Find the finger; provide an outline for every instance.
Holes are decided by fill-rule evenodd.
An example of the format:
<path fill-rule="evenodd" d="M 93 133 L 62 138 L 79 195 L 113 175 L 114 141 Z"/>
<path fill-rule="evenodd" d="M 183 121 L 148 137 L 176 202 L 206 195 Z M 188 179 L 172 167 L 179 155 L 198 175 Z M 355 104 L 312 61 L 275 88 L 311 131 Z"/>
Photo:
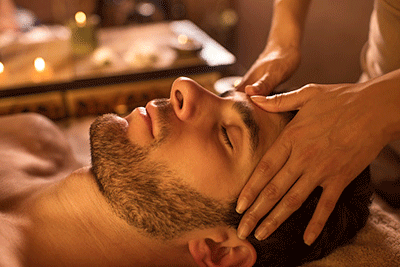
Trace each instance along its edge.
<path fill-rule="evenodd" d="M 245 87 L 250 84 L 254 83 L 257 79 L 257 74 L 255 70 L 254 66 L 252 66 L 249 71 L 245 74 L 241 80 L 241 82 L 234 88 L 238 91 L 245 92 Z"/>
<path fill-rule="evenodd" d="M 278 94 L 271 96 L 263 97 L 265 96 L 251 96 L 251 100 L 258 106 L 266 111 L 273 112 L 284 112 L 293 110 L 297 110 L 304 106 L 304 104 L 314 97 L 317 92 L 317 89 L 311 87 L 315 85 L 310 85 L 290 92 Z"/>
<path fill-rule="evenodd" d="M 252 95 L 262 95 L 266 96 L 269 95 L 277 84 L 278 83 L 274 82 L 269 73 L 266 73 L 259 79 L 254 83 L 245 87 L 245 93 L 251 96 Z"/>
<path fill-rule="evenodd" d="M 245 75 L 241 80 L 240 82 L 236 87 L 235 85 L 235 89 L 236 91 L 245 92 L 245 87 L 249 84 L 249 80 L 248 76 Z"/>
<path fill-rule="evenodd" d="M 334 186 L 324 188 L 324 190 L 318 203 L 315 211 L 307 227 L 303 237 L 306 244 L 310 246 L 316 239 L 322 231 L 330 215 L 334 209 L 339 198 L 343 190 L 341 190 L 336 185 Z"/>
<path fill-rule="evenodd" d="M 290 155 L 291 147 L 281 141 L 281 137 L 278 137 L 277 139 L 271 146 L 267 152 L 262 158 L 256 167 L 254 171 L 239 195 L 237 204 L 236 211 L 241 214 L 251 205 L 262 190 L 266 185 L 274 176 L 284 165 Z"/>
<path fill-rule="evenodd" d="M 264 220 L 259 226 L 256 230 L 255 235 L 258 240 L 264 240 L 269 236 L 288 218 L 298 209 L 299 209 L 304 202 L 315 188 L 316 184 L 312 182 L 308 179 L 306 177 L 302 176 L 293 186 L 280 201 L 279 203 Z"/>
<path fill-rule="evenodd" d="M 246 80 L 243 78 L 241 81 L 235 88 L 236 91 L 245 92 L 245 88 L 247 84 Z"/>
<path fill-rule="evenodd" d="M 238 228 L 238 235 L 240 238 L 244 238 L 248 236 L 252 231 L 257 224 L 259 220 L 267 214 L 276 204 L 289 189 L 296 181 L 300 175 L 300 173 L 295 173 L 289 169 L 290 164 L 286 164 L 282 169 L 265 187 L 261 192 L 254 203 L 246 212 L 241 221 Z"/>

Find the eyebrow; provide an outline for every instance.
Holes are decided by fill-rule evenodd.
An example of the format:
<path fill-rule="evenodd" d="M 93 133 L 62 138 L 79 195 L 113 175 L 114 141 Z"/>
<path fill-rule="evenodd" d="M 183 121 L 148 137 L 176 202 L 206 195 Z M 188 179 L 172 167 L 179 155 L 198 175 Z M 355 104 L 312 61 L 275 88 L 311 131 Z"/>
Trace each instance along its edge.
<path fill-rule="evenodd" d="M 251 104 L 247 102 L 249 101 L 239 100 L 235 100 L 235 102 L 233 105 L 233 109 L 237 111 L 246 127 L 248 131 L 249 135 L 252 152 L 254 153 L 259 143 L 259 131 L 260 129 L 257 123 L 254 118 Z M 220 97 L 226 97 L 234 95 L 235 91 L 234 90 L 230 90 L 221 94 Z"/>

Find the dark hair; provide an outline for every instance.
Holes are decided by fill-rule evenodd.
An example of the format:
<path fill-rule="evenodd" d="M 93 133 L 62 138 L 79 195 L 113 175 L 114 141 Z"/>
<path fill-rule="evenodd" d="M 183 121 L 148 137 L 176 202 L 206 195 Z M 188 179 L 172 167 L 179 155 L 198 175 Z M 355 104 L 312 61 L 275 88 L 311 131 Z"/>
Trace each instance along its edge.
<path fill-rule="evenodd" d="M 371 203 L 372 189 L 370 183 L 370 173 L 368 167 L 354 180 L 346 188 L 339 199 L 322 232 L 315 242 L 310 246 L 306 245 L 303 240 L 303 234 L 312 216 L 322 192 L 322 187 L 317 187 L 298 210 L 291 215 L 281 226 L 264 241 L 258 241 L 254 236 L 254 232 L 250 235 L 248 239 L 255 248 L 257 252 L 257 261 L 255 266 L 283 266 L 287 267 L 294 266 L 298 266 L 304 263 L 323 258 L 337 248 L 351 241 L 359 230 L 363 228 L 369 215 L 369 207 Z M 237 221 L 233 224 L 237 226 L 239 222 Z"/>

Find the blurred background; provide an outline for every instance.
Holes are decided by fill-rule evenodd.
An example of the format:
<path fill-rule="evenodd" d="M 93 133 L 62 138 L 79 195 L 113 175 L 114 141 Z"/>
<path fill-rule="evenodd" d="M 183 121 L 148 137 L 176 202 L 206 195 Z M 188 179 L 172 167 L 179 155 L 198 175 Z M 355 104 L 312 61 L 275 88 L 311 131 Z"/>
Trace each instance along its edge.
<path fill-rule="evenodd" d="M 215 90 L 216 83 L 224 88 L 230 88 L 237 78 L 220 81 L 225 77 L 243 76 L 264 48 L 270 26 L 273 1 L 260 0 L 46 0 L 0 0 L 0 114 L 7 114 L 34 111 L 56 120 L 108 112 L 125 113 L 155 97 L 168 96 L 170 86 L 175 78 L 182 76 L 192 77 L 211 90 Z M 320 0 L 311 2 L 302 49 L 302 60 L 299 69 L 281 88 L 290 89 L 300 87 L 308 83 L 335 83 L 356 82 L 361 74 L 359 54 L 368 36 L 369 19 L 373 6 L 373 0 Z"/>
<path fill-rule="evenodd" d="M 35 17 L 34 25 L 43 24 L 65 24 L 77 11 L 81 10 L 89 14 L 96 13 L 101 17 L 101 27 L 107 27 L 154 22 L 156 21 L 189 19 L 236 56 L 237 62 L 229 71 L 234 75 L 242 75 L 251 65 L 263 48 L 269 31 L 272 9 L 272 1 L 262 0 L 154 0 L 141 1 L 137 0 L 29 0 L 13 0 L 16 6 L 30 11 Z M 303 44 L 303 51 L 302 64 L 289 83 L 289 86 L 299 86 L 311 82 L 325 83 L 348 82 L 356 81 L 360 74 L 359 59 L 359 53 L 367 38 L 369 19 L 373 4 L 373 0 L 339 0 L 335 1 L 325 0 L 312 1 L 306 26 L 306 32 Z M 24 30 L 30 29 L 25 20 Z"/>

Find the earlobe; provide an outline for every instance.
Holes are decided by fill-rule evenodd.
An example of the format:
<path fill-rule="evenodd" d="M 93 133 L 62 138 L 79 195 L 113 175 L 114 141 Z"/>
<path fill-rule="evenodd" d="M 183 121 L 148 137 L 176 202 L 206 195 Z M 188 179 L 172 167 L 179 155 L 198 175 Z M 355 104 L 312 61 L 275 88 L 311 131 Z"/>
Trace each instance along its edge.
<path fill-rule="evenodd" d="M 211 252 L 205 242 L 205 239 L 194 239 L 196 240 L 191 240 L 188 242 L 188 246 L 190 253 L 197 264 L 201 267 L 205 267 L 209 266 L 205 263 L 211 258 Z"/>
<path fill-rule="evenodd" d="M 202 267 L 231 266 L 252 267 L 256 260 L 256 252 L 253 246 L 248 241 L 237 238 L 236 234 L 228 234 L 222 241 L 220 236 L 211 236 L 207 238 L 190 240 L 188 243 L 189 250 L 193 258 L 198 265 Z"/>

